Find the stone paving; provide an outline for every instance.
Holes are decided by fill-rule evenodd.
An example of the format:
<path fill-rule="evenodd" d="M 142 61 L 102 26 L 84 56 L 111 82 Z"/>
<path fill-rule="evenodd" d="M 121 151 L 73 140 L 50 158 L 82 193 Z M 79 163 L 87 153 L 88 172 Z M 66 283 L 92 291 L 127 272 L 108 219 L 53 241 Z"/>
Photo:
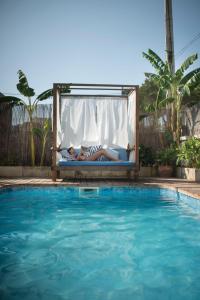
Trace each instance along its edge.
<path fill-rule="evenodd" d="M 90 187 L 101 186 L 145 186 L 150 188 L 153 187 L 167 188 L 172 189 L 187 195 L 200 199 L 200 183 L 192 182 L 183 179 L 171 178 L 157 178 L 140 178 L 137 182 L 124 180 L 83 180 L 85 179 L 77 180 L 65 180 L 59 179 L 53 183 L 51 179 L 39 178 L 14 178 L 10 179 L 6 178 L 0 178 L 0 187 L 19 186 L 78 186 L 82 187 L 86 186 L 87 187 L 92 186 Z"/>

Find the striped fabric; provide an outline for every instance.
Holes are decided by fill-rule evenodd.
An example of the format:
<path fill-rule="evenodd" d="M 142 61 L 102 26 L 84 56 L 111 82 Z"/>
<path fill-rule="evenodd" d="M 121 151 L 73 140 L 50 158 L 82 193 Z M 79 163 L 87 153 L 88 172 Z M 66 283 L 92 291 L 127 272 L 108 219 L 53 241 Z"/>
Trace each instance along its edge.
<path fill-rule="evenodd" d="M 90 147 L 81 146 L 81 150 L 82 150 L 84 156 L 88 157 L 87 158 L 91 156 L 97 152 L 98 151 L 102 149 L 102 146 L 100 145 L 96 145 L 98 146 L 88 146 Z M 103 160 L 103 156 L 100 157 L 96 160 L 101 161 Z"/>
<path fill-rule="evenodd" d="M 92 155 L 103 148 L 102 147 L 101 145 L 96 145 L 98 146 L 91 146 L 89 147 L 89 151 L 90 155 Z"/>
<path fill-rule="evenodd" d="M 102 146 L 100 145 L 96 145 L 98 146 L 90 146 L 89 149 L 89 156 L 90 156 L 96 153 L 97 152 L 102 149 Z M 101 161 L 102 161 L 104 157 L 102 156 L 101 156 L 96 160 Z"/>

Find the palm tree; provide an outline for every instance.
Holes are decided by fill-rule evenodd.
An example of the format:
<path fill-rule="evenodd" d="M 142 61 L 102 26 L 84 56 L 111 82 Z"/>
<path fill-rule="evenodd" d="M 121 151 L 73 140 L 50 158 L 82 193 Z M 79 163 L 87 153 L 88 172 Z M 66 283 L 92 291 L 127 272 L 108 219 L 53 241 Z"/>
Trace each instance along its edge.
<path fill-rule="evenodd" d="M 197 60 L 198 56 L 197 54 L 192 55 L 187 58 L 183 63 L 180 68 L 173 73 L 168 62 L 164 62 L 155 52 L 149 49 L 147 53 L 143 52 L 143 56 L 148 60 L 155 69 L 156 73 L 145 73 L 146 77 L 154 82 L 158 85 L 158 91 L 156 100 L 149 107 L 149 111 L 153 111 L 157 113 L 161 108 L 169 106 L 169 103 L 171 103 L 171 116 L 170 125 L 171 131 L 174 139 L 179 145 L 181 126 L 180 118 L 181 116 L 181 110 L 183 103 L 183 98 L 186 94 L 189 96 L 191 91 L 195 89 L 200 83 L 200 67 L 194 70 L 185 75 L 185 71 Z"/>
<path fill-rule="evenodd" d="M 35 151 L 34 136 L 33 115 L 37 107 L 38 101 L 42 101 L 47 99 L 53 95 L 53 89 L 49 89 L 43 92 L 33 100 L 32 99 L 35 95 L 34 89 L 29 86 L 28 81 L 25 75 L 21 70 L 18 71 L 19 78 L 19 82 L 16 86 L 21 95 L 27 98 L 27 101 L 21 98 L 10 96 L 4 96 L 0 97 L 0 102 L 9 102 L 10 104 L 17 105 L 23 105 L 27 112 L 29 117 L 30 129 L 30 138 L 31 154 L 31 158 L 32 166 L 36 165 L 35 164 Z M 70 92 L 69 87 L 66 88 L 61 91 L 66 93 Z"/>

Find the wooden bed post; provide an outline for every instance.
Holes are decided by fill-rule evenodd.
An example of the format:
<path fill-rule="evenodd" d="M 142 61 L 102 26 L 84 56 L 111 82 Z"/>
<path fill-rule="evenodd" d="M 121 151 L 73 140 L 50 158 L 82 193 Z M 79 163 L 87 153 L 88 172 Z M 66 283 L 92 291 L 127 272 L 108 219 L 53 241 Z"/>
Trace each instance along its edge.
<path fill-rule="evenodd" d="M 135 134 L 134 138 L 135 142 L 135 163 L 133 169 L 128 166 L 121 167 L 122 171 L 127 171 L 127 176 L 131 175 L 131 171 L 133 171 L 135 180 L 137 180 L 139 173 L 139 85 L 122 85 L 114 84 L 116 85 L 110 84 L 81 84 L 75 83 L 77 84 L 71 83 L 53 83 L 53 119 L 52 145 L 53 143 L 52 152 L 52 180 L 55 182 L 58 176 L 58 171 L 62 166 L 58 167 L 56 163 L 57 143 L 57 119 L 61 112 L 57 110 L 60 109 L 61 105 L 58 108 L 58 101 L 62 102 L 61 101 L 61 90 L 63 95 L 70 92 L 72 88 L 76 90 L 82 89 L 93 90 L 111 90 L 122 91 L 123 89 L 127 89 L 132 92 L 135 90 L 136 95 L 135 96 L 134 119 L 135 117 Z M 106 93 L 106 97 L 120 97 L 121 99 L 121 94 L 113 95 L 111 94 L 107 95 Z M 92 95 L 90 94 L 86 96 L 99 96 L 96 94 Z M 80 96 L 80 95 L 76 94 L 72 94 L 71 96 Z M 108 168 L 102 166 L 104 171 Z M 105 94 L 101 94 L 99 95 L 105 97 Z M 82 97 L 84 95 L 86 94 L 81 94 Z M 84 168 L 82 165 L 81 170 Z M 73 166 L 72 168 L 73 172 L 74 170 Z M 118 171 L 118 166 L 117 169 L 113 168 Z M 112 166 L 111 170 L 113 170 Z M 70 91 L 69 89 L 70 86 Z M 86 169 L 87 171 L 87 166 Z"/>
<path fill-rule="evenodd" d="M 135 152 L 135 164 L 136 162 L 134 173 L 135 180 L 137 180 L 139 176 L 139 86 L 136 86 L 136 90 L 135 88 L 136 94 L 136 108 L 135 112 L 136 116 L 135 115 L 136 119 L 136 135 Z"/>
<path fill-rule="evenodd" d="M 56 181 L 57 175 L 56 158 L 57 139 L 57 102 L 58 92 L 58 88 L 57 84 L 53 84 L 53 139 L 52 156 L 52 179 L 55 183 Z"/>

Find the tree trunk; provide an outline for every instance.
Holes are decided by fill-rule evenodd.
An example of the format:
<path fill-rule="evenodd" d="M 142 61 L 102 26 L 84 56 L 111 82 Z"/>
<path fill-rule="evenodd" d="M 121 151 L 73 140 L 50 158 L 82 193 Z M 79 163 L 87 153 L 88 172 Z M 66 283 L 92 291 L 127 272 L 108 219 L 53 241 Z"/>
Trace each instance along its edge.
<path fill-rule="evenodd" d="M 171 130 L 174 142 L 175 140 L 176 142 L 176 128 L 177 120 L 176 107 L 175 103 L 172 103 L 171 106 Z"/>
<path fill-rule="evenodd" d="M 45 135 L 43 139 L 42 148 L 42 152 L 41 156 L 40 165 L 41 167 L 44 163 L 44 156 L 45 152 L 46 140 L 47 135 Z"/>
<path fill-rule="evenodd" d="M 180 144 L 180 140 L 181 126 L 181 115 L 180 117 L 181 109 L 181 101 L 180 96 L 177 96 L 177 105 L 176 112 L 177 116 L 176 119 L 177 117 L 176 124 L 176 140 L 178 145 Z"/>

